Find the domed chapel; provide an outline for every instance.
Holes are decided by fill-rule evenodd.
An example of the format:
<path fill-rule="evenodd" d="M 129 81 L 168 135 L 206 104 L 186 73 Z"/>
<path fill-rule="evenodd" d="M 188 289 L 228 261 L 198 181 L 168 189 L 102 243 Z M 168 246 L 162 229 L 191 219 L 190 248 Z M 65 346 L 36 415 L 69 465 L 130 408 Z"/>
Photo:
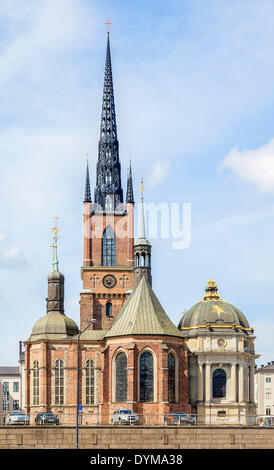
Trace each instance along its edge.
<path fill-rule="evenodd" d="M 51 411 L 59 415 L 62 424 L 75 424 L 76 404 L 80 405 L 80 424 L 109 424 L 114 410 L 131 410 L 139 415 L 139 424 L 162 424 L 165 414 L 171 412 L 184 412 L 197 415 L 197 422 L 202 424 L 225 423 L 253 424 L 255 420 L 254 385 L 255 352 L 253 330 L 239 309 L 220 298 L 215 282 L 210 279 L 204 297 L 185 313 L 178 326 L 174 325 L 164 310 L 152 288 L 151 259 L 152 246 L 146 237 L 142 187 L 138 240 L 134 242 L 134 202 L 132 168 L 128 170 L 125 202 L 121 178 L 114 98 L 109 33 L 108 33 L 97 167 L 93 203 L 91 196 L 89 169 L 87 164 L 83 210 L 84 236 L 83 264 L 81 269 L 82 287 L 80 294 L 80 330 L 74 321 L 66 316 L 64 310 L 64 275 L 60 272 L 57 249 L 58 227 L 54 226 L 53 269 L 48 278 L 48 295 L 46 301 L 46 315 L 36 321 L 29 338 L 25 341 L 26 409 L 32 424 L 38 412 Z"/>

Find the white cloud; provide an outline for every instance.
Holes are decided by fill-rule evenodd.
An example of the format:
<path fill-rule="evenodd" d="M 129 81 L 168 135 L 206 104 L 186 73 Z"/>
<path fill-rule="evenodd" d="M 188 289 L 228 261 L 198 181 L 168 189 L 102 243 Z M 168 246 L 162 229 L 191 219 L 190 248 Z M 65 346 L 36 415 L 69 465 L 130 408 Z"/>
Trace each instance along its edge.
<path fill-rule="evenodd" d="M 0 232 L 0 266 L 3 270 L 3 268 L 17 268 L 23 265 L 26 267 L 27 261 L 20 246 L 16 244 L 8 238 L 4 232 Z"/>
<path fill-rule="evenodd" d="M 167 176 L 169 172 L 170 166 L 170 162 L 166 160 L 158 160 L 153 166 L 151 170 L 151 172 L 148 178 L 148 185 L 154 187 L 161 183 Z"/>
<path fill-rule="evenodd" d="M 248 181 L 256 185 L 259 191 L 269 193 L 274 193 L 274 139 L 271 139 L 270 142 L 255 150 L 245 150 L 241 151 L 237 148 L 233 148 L 224 159 L 222 168 L 230 168 L 235 174 Z"/>

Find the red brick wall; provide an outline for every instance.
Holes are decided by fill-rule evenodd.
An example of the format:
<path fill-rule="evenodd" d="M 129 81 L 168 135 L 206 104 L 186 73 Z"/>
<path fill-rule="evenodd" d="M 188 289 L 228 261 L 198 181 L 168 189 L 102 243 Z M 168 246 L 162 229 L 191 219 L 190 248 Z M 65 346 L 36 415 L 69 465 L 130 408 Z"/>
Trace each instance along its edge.
<path fill-rule="evenodd" d="M 83 405 L 84 412 L 79 414 L 83 424 L 97 424 L 97 420 L 103 424 L 109 424 L 110 416 L 114 410 L 119 408 L 130 409 L 140 415 L 141 422 L 145 423 L 162 424 L 164 412 L 173 411 L 179 411 L 190 412 L 188 393 L 187 353 L 183 347 L 183 340 L 169 337 L 143 337 L 139 337 L 108 339 L 106 343 L 103 341 L 95 343 L 87 342 L 80 344 L 80 367 L 85 368 L 85 364 L 88 359 L 93 359 L 95 367 L 95 405 L 85 405 L 85 380 L 84 371 L 80 370 L 79 385 L 79 403 Z M 32 424 L 36 414 L 40 411 L 51 410 L 59 415 L 63 424 L 75 424 L 76 404 L 77 360 L 77 342 L 68 340 L 61 342 L 42 342 L 38 344 L 26 344 L 26 410 L 31 416 Z M 157 376 L 157 387 L 156 401 L 151 403 L 138 403 L 138 376 L 139 372 L 138 359 L 142 350 L 148 347 L 153 351 L 157 359 L 155 372 Z M 112 390 L 113 357 L 121 347 L 126 352 L 128 359 L 128 403 L 114 403 Z M 176 353 L 178 360 L 178 386 L 179 394 L 177 403 L 168 404 L 167 383 L 167 353 L 172 350 Z M 64 363 L 65 381 L 65 406 L 55 405 L 54 398 L 51 394 L 51 390 L 54 390 L 54 367 L 57 359 L 62 359 Z M 39 360 L 40 370 L 40 405 L 36 407 L 31 406 L 31 370 L 34 360 Z"/>

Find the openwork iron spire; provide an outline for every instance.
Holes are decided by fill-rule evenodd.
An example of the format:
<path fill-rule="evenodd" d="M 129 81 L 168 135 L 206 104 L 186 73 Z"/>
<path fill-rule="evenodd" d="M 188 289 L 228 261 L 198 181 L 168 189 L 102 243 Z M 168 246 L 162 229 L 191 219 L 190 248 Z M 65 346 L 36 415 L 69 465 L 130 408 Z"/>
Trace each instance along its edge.
<path fill-rule="evenodd" d="M 110 49 L 109 34 L 107 36 L 107 45 L 104 82 L 103 97 L 99 144 L 98 149 L 99 153 L 97 167 L 97 174 L 94 201 L 101 206 L 102 210 L 114 210 L 119 204 L 123 203 L 123 193 L 121 185 L 121 172 L 119 158 L 119 145 L 117 137 L 117 133 L 115 109 L 114 98 Z"/>
<path fill-rule="evenodd" d="M 133 187 L 132 176 L 131 162 L 130 161 L 130 165 L 127 182 L 127 187 L 126 202 L 129 203 L 134 203 Z"/>
<path fill-rule="evenodd" d="M 89 175 L 89 171 L 88 160 L 87 162 L 86 178 L 85 189 L 85 193 L 84 202 L 91 202 L 90 182 Z"/>

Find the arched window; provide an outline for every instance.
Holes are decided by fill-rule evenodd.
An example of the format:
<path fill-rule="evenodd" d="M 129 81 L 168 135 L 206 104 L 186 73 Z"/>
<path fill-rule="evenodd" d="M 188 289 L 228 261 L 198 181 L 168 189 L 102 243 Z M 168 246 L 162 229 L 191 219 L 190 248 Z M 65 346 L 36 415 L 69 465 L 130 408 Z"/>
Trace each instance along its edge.
<path fill-rule="evenodd" d="M 105 266 L 116 265 L 116 239 L 115 234 L 113 230 L 109 225 L 104 231 L 103 233 L 102 246 L 102 265 Z"/>
<path fill-rule="evenodd" d="M 111 302 L 107 302 L 106 305 L 106 316 L 108 317 L 112 317 L 112 304 Z"/>
<path fill-rule="evenodd" d="M 86 374 L 86 403 L 87 405 L 92 404 L 94 404 L 94 364 L 93 360 L 87 360 L 86 363 L 86 370 L 85 368 Z"/>
<path fill-rule="evenodd" d="M 124 352 L 120 352 L 116 357 L 115 361 L 116 369 L 116 392 L 115 401 L 118 402 L 126 402 L 127 400 L 127 357 L 125 353 Z"/>
<path fill-rule="evenodd" d="M 140 355 L 140 402 L 150 402 L 154 400 L 154 380 L 153 359 L 153 355 L 148 351 L 146 351 Z"/>
<path fill-rule="evenodd" d="M 136 253 L 135 258 L 135 267 L 139 267 L 139 253 Z"/>
<path fill-rule="evenodd" d="M 213 378 L 212 376 L 213 384 L 213 388 L 212 386 L 213 394 L 213 398 L 222 398 L 226 396 L 226 374 L 224 370 L 222 369 L 216 369 L 213 373 Z"/>
<path fill-rule="evenodd" d="M 169 352 L 168 357 L 168 400 L 170 403 L 174 403 L 176 401 L 175 397 L 176 393 L 175 391 L 176 383 L 176 377 L 175 362 L 175 358 L 173 354 Z"/>
<path fill-rule="evenodd" d="M 141 253 L 141 266 L 144 267 L 146 266 L 146 255 L 143 251 L 143 253 Z"/>
<path fill-rule="evenodd" d="M 58 359 L 55 364 L 55 404 L 59 404 L 60 405 L 64 404 L 64 367 L 63 360 L 59 359 Z"/>
<path fill-rule="evenodd" d="M 39 363 L 38 361 L 34 361 L 33 366 L 33 405 L 39 405 Z"/>

